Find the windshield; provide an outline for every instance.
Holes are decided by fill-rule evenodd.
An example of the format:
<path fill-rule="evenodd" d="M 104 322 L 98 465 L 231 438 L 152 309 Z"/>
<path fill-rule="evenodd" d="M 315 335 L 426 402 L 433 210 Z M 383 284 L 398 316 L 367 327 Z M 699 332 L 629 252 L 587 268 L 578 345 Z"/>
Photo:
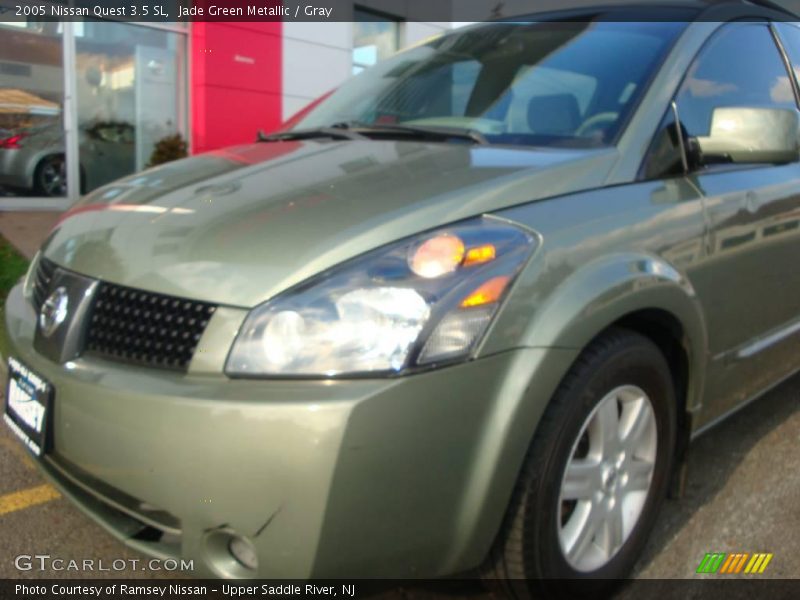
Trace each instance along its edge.
<path fill-rule="evenodd" d="M 583 21 L 579 22 L 488 23 L 459 30 L 397 54 L 351 79 L 292 125 L 292 131 L 337 126 L 401 125 L 420 127 L 464 129 L 480 133 L 489 143 L 519 145 L 589 147 L 612 144 L 684 23 Z"/>

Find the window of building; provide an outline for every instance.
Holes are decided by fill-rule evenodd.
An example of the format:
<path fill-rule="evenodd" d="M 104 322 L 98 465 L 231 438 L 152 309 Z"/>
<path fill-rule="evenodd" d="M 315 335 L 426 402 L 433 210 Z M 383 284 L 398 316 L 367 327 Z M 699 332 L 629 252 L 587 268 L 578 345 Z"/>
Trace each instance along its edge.
<path fill-rule="evenodd" d="M 184 54 L 184 36 L 179 33 L 122 23 L 93 21 L 86 23 L 86 34 L 76 38 L 77 95 L 78 125 L 80 136 L 79 150 L 82 179 L 81 192 L 85 193 L 109 182 L 147 167 L 155 145 L 162 139 L 183 131 Z"/>
<path fill-rule="evenodd" d="M 358 7 L 354 11 L 353 48 L 352 54 L 353 60 L 352 73 L 356 74 L 373 65 L 378 61 L 391 55 L 399 49 L 400 43 L 400 21 L 387 15 Z"/>
<path fill-rule="evenodd" d="M 186 32 L 181 28 L 154 27 L 109 21 L 88 20 L 81 23 L 18 21 L 0 23 L 0 129 L 0 206 L 18 207 L 37 206 L 60 207 L 104 184 L 147 167 L 155 144 L 166 136 L 186 132 Z M 74 82 L 75 100 L 65 108 L 64 95 L 67 80 Z M 64 65 L 67 55 L 74 55 L 74 64 Z M 67 185 L 73 174 L 78 184 Z"/>
<path fill-rule="evenodd" d="M 25 196 L 65 197 L 66 193 L 65 177 L 66 163 L 64 151 L 63 76 L 62 38 L 56 23 L 8 22 L 0 27 L 0 132 L 0 197 Z"/>

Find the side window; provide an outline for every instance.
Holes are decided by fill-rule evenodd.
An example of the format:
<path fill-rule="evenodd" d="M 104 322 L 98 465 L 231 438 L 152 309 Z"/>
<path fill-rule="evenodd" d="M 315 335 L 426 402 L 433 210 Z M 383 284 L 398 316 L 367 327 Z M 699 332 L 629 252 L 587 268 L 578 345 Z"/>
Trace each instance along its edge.
<path fill-rule="evenodd" d="M 720 107 L 751 107 L 796 108 L 793 85 L 777 47 L 767 26 L 753 23 L 733 23 L 720 30 L 701 51 L 688 71 L 675 99 L 680 117 L 680 127 L 684 138 L 710 135 L 713 109 Z M 679 174 L 682 170 L 679 141 L 672 111 L 668 110 L 648 154 L 642 173 L 647 178 L 666 177 Z"/>
<path fill-rule="evenodd" d="M 716 35 L 701 53 L 689 71 L 676 99 L 681 122 L 688 136 L 695 137 L 709 135 L 713 108 L 736 106 L 786 108 L 795 108 L 796 104 L 791 81 L 782 59 L 767 26 L 762 24 L 732 24 Z"/>

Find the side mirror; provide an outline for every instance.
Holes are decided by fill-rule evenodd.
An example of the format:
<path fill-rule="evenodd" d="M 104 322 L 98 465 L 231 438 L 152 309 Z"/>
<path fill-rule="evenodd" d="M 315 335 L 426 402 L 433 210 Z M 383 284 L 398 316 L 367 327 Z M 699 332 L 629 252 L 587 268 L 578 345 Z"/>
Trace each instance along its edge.
<path fill-rule="evenodd" d="M 744 107 L 721 107 L 713 110 L 710 132 L 708 136 L 697 137 L 688 141 L 699 164 L 706 164 L 723 162 L 742 163 L 787 163 L 800 160 L 800 117 L 797 110 L 768 108 Z"/>

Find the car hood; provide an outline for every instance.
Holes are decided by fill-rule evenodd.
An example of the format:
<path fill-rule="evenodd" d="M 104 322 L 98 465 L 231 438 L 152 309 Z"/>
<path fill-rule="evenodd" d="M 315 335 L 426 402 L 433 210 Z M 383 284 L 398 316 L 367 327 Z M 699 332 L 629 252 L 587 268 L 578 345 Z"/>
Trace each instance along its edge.
<path fill-rule="evenodd" d="M 61 218 L 42 248 L 43 255 L 74 271 L 123 285 L 231 306 L 251 307 L 317 273 L 371 249 L 418 232 L 509 206 L 603 185 L 616 157 L 616 150 L 540 150 L 454 144 L 370 140 L 333 142 L 312 141 L 263 143 L 231 148 L 177 161 L 127 177 L 87 195 Z"/>

